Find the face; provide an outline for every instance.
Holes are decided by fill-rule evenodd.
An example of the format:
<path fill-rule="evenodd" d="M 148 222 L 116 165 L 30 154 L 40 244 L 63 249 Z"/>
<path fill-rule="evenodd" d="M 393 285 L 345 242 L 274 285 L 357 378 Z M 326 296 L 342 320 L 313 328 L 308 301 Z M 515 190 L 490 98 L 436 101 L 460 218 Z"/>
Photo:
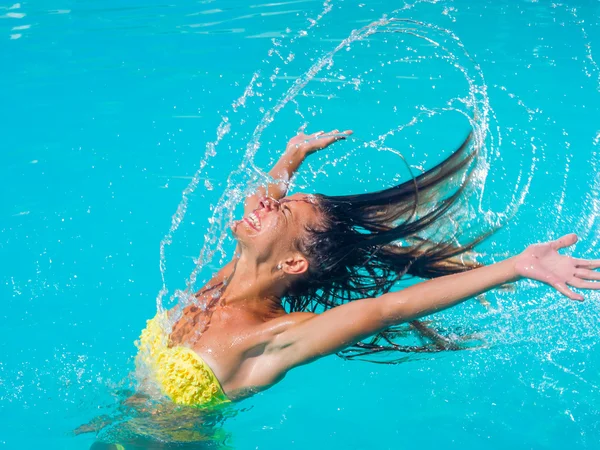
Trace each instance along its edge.
<path fill-rule="evenodd" d="M 251 255 L 261 263 L 265 262 L 283 266 L 284 271 L 301 273 L 308 268 L 306 258 L 297 250 L 296 241 L 306 236 L 306 227 L 315 226 L 318 222 L 320 214 L 314 198 L 305 194 L 294 194 L 279 201 L 266 197 L 262 199 L 256 209 L 241 220 L 235 222 L 232 227 L 234 235 L 242 247 L 243 252 Z M 299 260 L 304 258 L 304 263 Z"/>

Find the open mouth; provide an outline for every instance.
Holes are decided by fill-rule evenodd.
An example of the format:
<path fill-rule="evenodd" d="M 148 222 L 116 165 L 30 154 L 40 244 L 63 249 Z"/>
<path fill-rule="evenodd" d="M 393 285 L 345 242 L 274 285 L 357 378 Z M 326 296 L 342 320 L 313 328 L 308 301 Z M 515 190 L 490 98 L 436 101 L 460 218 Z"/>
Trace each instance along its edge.
<path fill-rule="evenodd" d="M 260 231 L 261 227 L 261 223 L 259 217 L 254 213 L 252 213 L 245 217 L 244 216 L 244 221 L 252 228 L 257 231 Z"/>

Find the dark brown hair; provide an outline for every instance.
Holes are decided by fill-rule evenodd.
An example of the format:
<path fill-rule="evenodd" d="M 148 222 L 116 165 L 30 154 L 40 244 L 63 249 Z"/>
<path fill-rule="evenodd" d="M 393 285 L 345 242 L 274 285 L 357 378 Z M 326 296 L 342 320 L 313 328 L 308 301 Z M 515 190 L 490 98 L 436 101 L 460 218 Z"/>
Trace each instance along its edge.
<path fill-rule="evenodd" d="M 451 216 L 459 198 L 468 184 L 478 149 L 471 147 L 472 135 L 470 133 L 461 146 L 442 162 L 419 176 L 391 188 L 371 193 L 341 196 L 314 195 L 323 218 L 319 226 L 307 229 L 307 236 L 298 243 L 300 249 L 309 259 L 310 266 L 308 275 L 293 285 L 284 302 L 290 311 L 307 311 L 320 312 L 357 299 L 378 296 L 387 292 L 399 281 L 407 277 L 431 278 L 466 271 L 479 266 L 471 257 L 473 248 L 488 235 L 475 237 L 463 245 L 457 243 L 458 230 L 442 239 L 437 239 L 440 220 Z M 381 332 L 368 341 L 360 342 L 339 356 L 352 357 L 389 350 L 411 351 L 417 348 L 397 346 L 392 339 L 400 330 L 395 328 Z"/>

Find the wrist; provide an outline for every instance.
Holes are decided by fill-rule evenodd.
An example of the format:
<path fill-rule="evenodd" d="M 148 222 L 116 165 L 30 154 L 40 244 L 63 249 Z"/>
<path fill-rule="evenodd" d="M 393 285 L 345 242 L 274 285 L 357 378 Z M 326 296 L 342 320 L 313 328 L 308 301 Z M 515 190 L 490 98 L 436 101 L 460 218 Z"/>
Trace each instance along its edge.
<path fill-rule="evenodd" d="M 302 145 L 292 144 L 288 144 L 286 147 L 284 154 L 285 156 L 294 158 L 295 159 L 302 160 L 306 158 L 307 154 L 306 148 L 305 150 Z"/>
<path fill-rule="evenodd" d="M 508 266 L 509 274 L 511 278 L 510 282 L 514 282 L 520 280 L 524 278 L 529 278 L 528 273 L 531 268 L 531 263 L 525 254 L 523 253 L 512 257 L 505 260 Z"/>

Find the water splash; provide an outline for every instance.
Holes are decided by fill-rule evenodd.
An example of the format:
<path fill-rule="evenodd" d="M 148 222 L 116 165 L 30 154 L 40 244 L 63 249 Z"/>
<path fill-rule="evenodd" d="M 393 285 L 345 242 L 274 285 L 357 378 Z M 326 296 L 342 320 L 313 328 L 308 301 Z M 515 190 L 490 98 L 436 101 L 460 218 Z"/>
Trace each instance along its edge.
<path fill-rule="evenodd" d="M 289 104 L 305 126 L 323 110 L 315 105 L 302 106 L 305 99 L 338 99 L 348 92 L 364 92 L 375 84 L 368 78 L 377 73 L 377 67 L 406 64 L 423 64 L 432 60 L 439 61 L 461 76 L 467 86 L 466 93 L 429 104 L 415 104 L 416 113 L 410 118 L 369 139 L 355 139 L 356 146 L 341 157 L 312 161 L 307 164 L 308 176 L 290 179 L 290 189 L 307 187 L 319 177 L 328 176 L 331 169 L 349 161 L 365 148 L 397 154 L 398 150 L 390 141 L 440 116 L 455 114 L 462 116 L 471 126 L 479 155 L 472 184 L 468 191 L 469 203 L 465 212 L 458 220 L 447 224 L 445 229 L 456 229 L 459 222 L 479 220 L 482 226 L 499 227 L 509 223 L 517 214 L 526 201 L 539 166 L 548 156 L 546 140 L 536 132 L 552 120 L 541 109 L 530 105 L 503 85 L 488 85 L 482 69 L 454 32 L 433 24 L 384 16 L 380 19 L 353 31 L 330 50 L 325 52 L 298 76 L 291 76 L 280 68 L 299 61 L 290 45 L 309 34 L 293 34 L 286 43 L 277 39 L 267 61 L 268 69 L 255 73 L 241 100 L 234 102 L 233 113 L 229 115 L 231 127 L 238 126 L 234 116 L 253 109 L 262 112 L 248 139 L 239 169 L 232 171 L 228 177 L 224 191 L 213 209 L 203 247 L 184 290 L 176 291 L 171 300 L 177 299 L 184 304 L 194 301 L 193 293 L 198 276 L 217 254 L 226 258 L 225 244 L 229 241 L 226 224 L 234 220 L 235 209 L 256 186 L 269 180 L 268 174 L 255 165 L 254 160 L 266 130 L 276 122 L 276 118 Z M 433 49 L 433 55 L 424 56 L 415 52 L 372 63 L 371 68 L 355 74 L 343 62 L 344 55 L 351 54 L 361 45 L 370 50 L 379 42 L 391 47 L 400 37 Z M 499 118 L 489 99 L 490 88 L 499 93 L 526 119 L 527 128 L 507 125 L 511 118 Z M 508 312 L 503 296 L 498 296 L 499 307 L 487 310 L 476 322 L 480 325 L 487 320 L 505 320 L 504 329 L 507 335 L 518 340 L 523 338 L 514 328 L 514 318 Z M 598 201 L 591 192 L 577 228 L 587 233 L 593 228 L 598 211 Z M 566 201 L 572 154 L 566 157 L 562 168 L 564 173 L 555 209 L 561 209 Z M 493 176 L 502 181 L 507 200 L 491 206 L 489 200 L 498 194 Z M 503 160 L 507 147 L 518 151 L 510 155 L 512 167 L 507 167 Z M 457 327 L 467 328 L 469 320 L 452 318 Z M 408 4 L 396 11 L 404 11 L 419 3 L 438 3 L 434 1 Z M 268 108 L 264 106 L 267 97 L 276 98 Z M 556 226 L 543 229 L 549 238 Z M 276 97 L 277 87 L 290 85 Z M 498 342 L 498 336 L 488 336 L 491 342 Z M 259 107 L 250 98 L 264 102 Z M 595 155 L 591 164 L 596 168 L 597 160 Z M 399 78 L 411 79 L 410 75 L 403 75 Z M 569 142 L 565 140 L 564 148 L 568 150 Z M 314 85 L 319 85 L 321 89 L 310 89 Z M 600 141 L 597 136 L 594 145 Z M 413 169 L 420 169 L 413 163 Z"/>
<path fill-rule="evenodd" d="M 174 234 L 178 229 L 184 218 L 188 207 L 189 197 L 196 189 L 210 157 L 216 156 L 216 148 L 223 139 L 231 130 L 231 125 L 228 117 L 224 117 L 218 127 L 215 140 L 207 144 L 204 156 L 200 162 L 199 167 L 188 185 L 182 193 L 182 198 L 171 220 L 171 225 L 168 232 L 161 241 L 159 247 L 160 260 L 159 265 L 161 276 L 162 286 L 157 296 L 156 302 L 158 311 L 164 310 L 163 299 L 168 292 L 165 276 L 166 268 L 166 258 L 165 249 L 172 244 Z M 216 248 L 210 248 L 217 242 L 214 238 L 216 225 L 211 225 L 198 260 L 198 267 L 210 261 L 217 249 L 222 249 L 222 236 Z M 253 96 L 255 85 L 261 74 L 256 72 L 242 94 L 232 105 L 235 114 L 240 107 L 245 107 L 247 99 Z M 314 27 L 325 15 L 331 11 L 331 5 L 329 0 L 324 3 L 324 9 L 310 24 L 309 29 Z M 217 209 L 221 210 L 240 201 L 242 197 L 240 192 L 236 191 L 231 192 L 232 197 L 227 203 L 220 204 Z M 191 275 L 187 286 L 194 286 L 199 267 Z M 176 291 L 176 297 L 189 295 L 182 291 Z M 249 153 L 247 149 L 244 161 L 248 161 Z M 274 46 L 278 45 L 277 39 L 273 39 Z M 240 170 L 246 167 L 243 162 Z"/>
<path fill-rule="evenodd" d="M 431 45 L 438 51 L 435 56 L 462 74 L 469 87 L 467 96 L 451 98 L 445 102 L 446 106 L 417 106 L 418 113 L 406 123 L 400 125 L 363 144 L 367 147 L 392 150 L 386 143 L 386 139 L 437 115 L 453 112 L 464 116 L 473 127 L 475 144 L 481 150 L 475 180 L 469 191 L 479 199 L 478 212 L 496 226 L 513 215 L 524 200 L 534 172 L 535 148 L 533 144 L 527 171 L 522 168 L 513 191 L 513 199 L 504 212 L 493 212 L 483 207 L 482 202 L 489 166 L 493 156 L 498 154 L 497 147 L 501 140 L 495 112 L 490 106 L 485 79 L 481 69 L 469 54 L 460 40 L 452 31 L 433 25 L 406 19 L 389 18 L 385 17 L 353 31 L 334 48 L 320 57 L 300 76 L 293 78 L 293 83 L 272 107 L 266 109 L 250 136 L 239 169 L 232 171 L 227 179 L 225 190 L 213 210 L 208 231 L 196 265 L 189 278 L 185 291 L 178 290 L 171 298 L 188 303 L 194 299 L 192 294 L 199 272 L 211 261 L 218 251 L 225 258 L 224 244 L 229 236 L 225 224 L 233 222 L 235 208 L 254 187 L 268 180 L 268 175 L 254 164 L 254 158 L 260 147 L 261 138 L 264 132 L 273 122 L 278 113 L 290 102 L 295 106 L 295 112 L 304 118 L 297 101 L 298 95 L 305 94 L 306 87 L 312 82 L 336 79 L 340 82 L 338 91 L 348 88 L 359 90 L 363 80 L 360 75 L 349 77 L 340 75 L 336 78 L 322 77 L 321 72 L 331 70 L 340 51 L 351 51 L 353 44 L 365 42 L 376 35 L 393 34 L 407 35 Z M 183 195 L 182 201 L 173 217 L 171 229 L 161 244 L 161 271 L 163 286 L 157 299 L 158 305 L 167 291 L 164 275 L 165 263 L 164 248 L 172 242 L 172 236 L 183 219 L 187 206 L 187 199 L 197 186 L 199 176 L 224 134 L 229 132 L 231 121 L 224 119 L 219 129 L 217 140 L 209 144 L 201 166 Z M 234 114 L 246 107 L 247 99 L 258 94 L 256 88 L 263 85 L 258 80 L 264 77 L 257 71 L 241 97 L 233 103 Z M 281 42 L 273 39 L 275 51 L 270 51 L 269 56 L 285 64 L 293 59 L 283 57 L 278 49 L 282 46 Z M 278 79 L 290 80 L 285 77 L 279 77 L 280 69 L 276 66 L 267 78 L 273 83 Z M 341 162 L 337 160 L 326 163 L 312 172 L 314 176 L 324 173 L 325 166 Z M 401 58 L 393 62 L 402 63 L 408 60 Z M 289 40 L 291 44 L 300 35 L 296 35 Z M 330 5 L 326 1 L 325 10 L 330 11 Z M 407 4 L 400 11 L 414 7 Z M 247 189 L 240 189 L 239 185 L 245 185 Z"/>
<path fill-rule="evenodd" d="M 208 160 L 216 154 L 215 148 L 223 138 L 230 130 L 230 125 L 227 118 L 224 117 L 218 127 L 215 140 L 207 144 L 205 154 L 198 168 L 189 184 L 182 193 L 182 199 L 171 219 L 171 225 L 169 230 L 159 245 L 160 259 L 159 263 L 162 283 L 162 287 L 157 297 L 157 310 L 161 311 L 163 307 L 162 302 L 163 296 L 168 292 L 165 279 L 166 261 L 165 248 L 172 243 L 173 234 L 177 231 L 185 216 L 187 209 L 190 195 L 194 192 L 200 182 L 203 171 L 207 164 Z M 236 101 L 243 105 L 246 96 L 249 95 L 248 90 Z"/>

